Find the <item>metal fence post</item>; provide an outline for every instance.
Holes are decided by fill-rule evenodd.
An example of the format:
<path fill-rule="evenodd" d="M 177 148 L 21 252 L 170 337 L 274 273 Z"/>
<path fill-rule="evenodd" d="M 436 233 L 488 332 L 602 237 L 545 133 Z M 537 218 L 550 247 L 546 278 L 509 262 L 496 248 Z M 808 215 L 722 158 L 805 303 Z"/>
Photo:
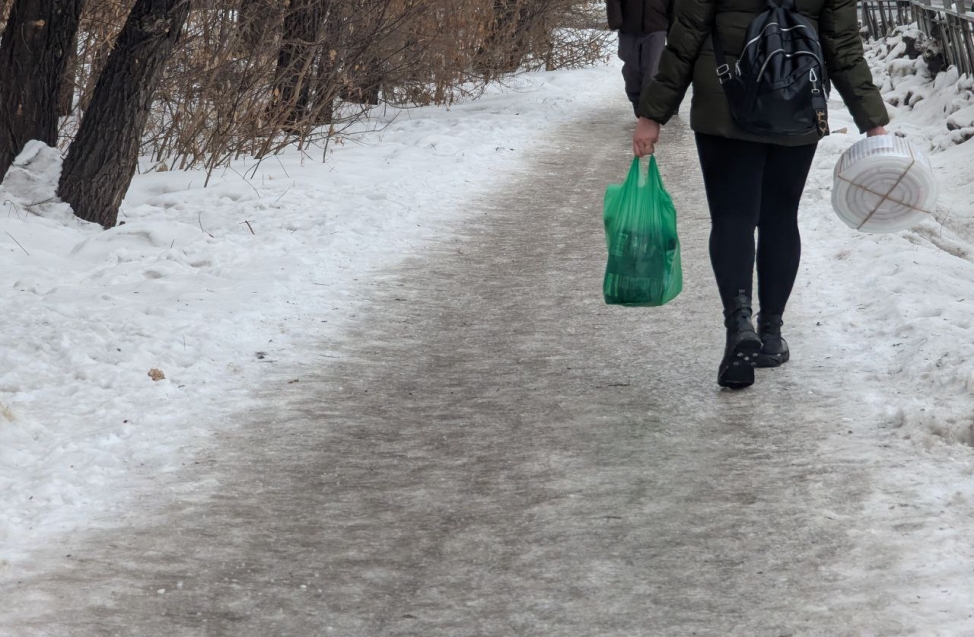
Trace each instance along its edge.
<path fill-rule="evenodd" d="M 972 25 L 967 13 L 967 9 L 964 0 L 957 0 L 955 4 L 958 12 L 962 18 L 958 21 L 961 32 L 961 38 L 965 52 L 967 64 L 966 73 L 974 73 L 974 42 L 972 42 Z"/>

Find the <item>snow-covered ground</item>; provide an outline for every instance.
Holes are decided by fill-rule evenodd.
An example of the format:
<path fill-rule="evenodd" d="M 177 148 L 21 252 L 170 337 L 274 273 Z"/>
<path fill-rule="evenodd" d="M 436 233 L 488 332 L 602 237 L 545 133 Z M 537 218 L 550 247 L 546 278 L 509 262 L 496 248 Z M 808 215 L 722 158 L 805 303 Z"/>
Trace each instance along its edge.
<path fill-rule="evenodd" d="M 263 163 L 249 180 L 241 177 L 255 167 L 241 161 L 204 190 L 201 173 L 171 172 L 138 175 L 123 207 L 125 224 L 108 232 L 82 224 L 52 198 L 58 155 L 43 146 L 29 147 L 0 189 L 0 241 L 6 255 L 0 278 L 8 320 L 0 348 L 0 579 L 4 564 L 29 560 L 29 550 L 54 543 L 60 535 L 111 522 L 138 495 L 150 493 L 154 478 L 188 464 L 215 433 L 235 425 L 231 417 L 247 406 L 267 366 L 298 363 L 310 348 L 326 348 L 354 318 L 369 273 L 435 241 L 451 241 L 448 224 L 467 215 L 465 202 L 517 171 L 530 169 L 523 153 L 555 127 L 600 104 L 619 103 L 621 124 L 627 116 L 617 65 L 589 70 L 528 75 L 517 80 L 518 91 L 495 89 L 483 100 L 446 110 L 431 108 L 388 114 L 376 122 L 389 125 L 331 150 L 327 162 L 295 152 Z M 849 394 L 872 402 L 884 431 L 863 432 L 878 448 L 889 434 L 912 440 L 924 463 L 955 464 L 958 484 L 933 484 L 923 471 L 916 472 L 917 492 L 972 507 L 974 447 L 974 246 L 934 219 L 906 232 L 881 236 L 859 234 L 845 227 L 830 210 L 832 169 L 840 154 L 859 137 L 848 114 L 836 100 L 832 117 L 835 134 L 821 144 L 802 213 L 805 254 L 802 277 L 823 281 L 830 295 L 801 295 L 805 313 L 819 318 L 787 326 L 798 340 L 818 329 L 889 389 L 875 395 Z M 938 216 L 974 217 L 968 184 L 974 174 L 974 142 L 950 146 L 936 157 L 944 188 Z M 894 129 L 936 145 L 943 117 L 925 122 L 894 109 Z"/>
<path fill-rule="evenodd" d="M 466 215 L 464 201 L 524 168 L 524 151 L 551 129 L 604 98 L 613 73 L 603 68 L 562 73 L 531 74 L 494 89 L 483 99 L 447 110 L 434 108 L 381 112 L 343 145 L 331 147 L 327 160 L 294 152 L 253 165 L 240 161 L 205 188 L 201 172 L 155 172 L 137 175 L 122 208 L 123 225 L 109 231 L 76 220 L 65 205 L 52 200 L 60 162 L 58 152 L 37 143 L 26 149 L 0 188 L 0 248 L 5 256 L 0 281 L 7 325 L 0 336 L 0 578 L 5 564 L 23 558 L 27 550 L 118 514 L 129 498 L 150 489 L 154 478 L 193 461 L 194 453 L 246 406 L 266 367 L 301 360 L 309 347 L 324 347 L 351 320 L 369 273 L 432 241 L 450 240 L 444 224 Z"/>
<path fill-rule="evenodd" d="M 868 43 L 866 54 L 891 116 L 889 130 L 930 153 L 940 181 L 941 197 L 935 217 L 897 236 L 859 237 L 854 248 L 856 255 L 868 250 L 873 256 L 859 267 L 849 267 L 849 274 L 862 281 L 864 289 L 884 293 L 863 295 L 858 300 L 876 324 L 863 327 L 890 360 L 889 375 L 912 379 L 914 393 L 888 406 L 907 431 L 931 432 L 948 441 L 974 446 L 974 297 L 974 192 L 970 187 L 974 173 L 974 133 L 974 78 L 959 74 L 954 66 L 933 75 L 922 56 L 912 60 L 906 54 L 909 40 L 919 41 L 920 51 L 932 45 L 913 27 L 900 27 L 897 35 L 884 41 Z M 837 135 L 825 143 L 818 159 L 824 171 L 826 155 L 838 153 L 845 145 Z M 823 189 L 826 176 L 820 172 Z"/>

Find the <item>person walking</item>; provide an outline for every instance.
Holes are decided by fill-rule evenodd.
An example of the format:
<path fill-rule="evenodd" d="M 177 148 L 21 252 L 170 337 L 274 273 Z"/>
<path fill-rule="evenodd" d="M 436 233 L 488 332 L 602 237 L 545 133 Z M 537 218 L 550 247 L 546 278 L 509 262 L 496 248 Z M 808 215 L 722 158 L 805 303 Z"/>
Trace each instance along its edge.
<path fill-rule="evenodd" d="M 642 92 L 657 72 L 661 55 L 665 45 L 672 0 L 606 0 L 607 15 L 609 28 L 618 31 L 618 56 L 624 63 L 622 72 L 627 96 L 636 112 L 638 108 Z"/>
<path fill-rule="evenodd" d="M 724 310 L 726 345 L 718 371 L 718 385 L 736 390 L 754 384 L 754 367 L 775 367 L 790 360 L 789 348 L 781 333 L 784 312 L 797 275 L 802 247 L 796 215 L 820 136 L 827 133 L 827 123 L 805 135 L 758 134 L 740 125 L 741 111 L 732 109 L 723 84 L 734 78 L 732 69 L 747 55 L 745 35 L 751 21 L 767 11 L 776 0 L 681 0 L 675 5 L 674 20 L 656 77 L 644 91 L 637 112 L 638 119 L 633 138 L 633 152 L 640 157 L 654 153 L 661 129 L 678 110 L 688 88 L 694 86 L 689 121 L 695 136 L 711 217 L 710 256 Z M 856 14 L 857 0 L 780 0 L 786 9 L 813 26 L 828 75 L 851 113 L 861 134 L 886 135 L 887 111 L 864 57 Z M 756 263 L 760 309 L 756 330 L 752 321 L 752 283 Z M 790 33 L 776 42 L 789 46 Z M 755 45 L 753 34 L 747 46 Z"/>

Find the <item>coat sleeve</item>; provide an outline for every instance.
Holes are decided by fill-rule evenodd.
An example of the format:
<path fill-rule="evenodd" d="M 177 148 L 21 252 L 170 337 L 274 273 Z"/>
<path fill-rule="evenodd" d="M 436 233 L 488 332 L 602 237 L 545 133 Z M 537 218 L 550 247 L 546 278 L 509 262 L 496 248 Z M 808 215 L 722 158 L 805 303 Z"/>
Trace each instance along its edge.
<path fill-rule="evenodd" d="M 856 10 L 857 0 L 827 0 L 819 17 L 820 39 L 830 79 L 850 111 L 861 133 L 890 122 L 884 101 L 872 79 L 872 73 L 865 59 L 859 31 Z"/>
<path fill-rule="evenodd" d="M 678 0 L 673 7 L 672 26 L 668 34 L 667 43 L 660 60 L 659 70 L 655 78 L 643 92 L 638 111 L 639 115 L 664 124 L 677 112 L 692 81 L 695 64 L 706 39 L 710 37 L 714 25 L 716 0 Z"/>
<path fill-rule="evenodd" d="M 606 0 L 607 22 L 610 30 L 617 30 L 622 27 L 624 21 L 622 7 L 622 0 Z"/>

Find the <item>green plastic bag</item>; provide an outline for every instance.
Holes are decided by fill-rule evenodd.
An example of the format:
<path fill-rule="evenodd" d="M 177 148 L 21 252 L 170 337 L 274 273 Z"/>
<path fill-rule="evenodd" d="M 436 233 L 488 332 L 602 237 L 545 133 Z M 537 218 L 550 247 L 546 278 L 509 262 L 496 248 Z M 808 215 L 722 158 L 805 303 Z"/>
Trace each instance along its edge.
<path fill-rule="evenodd" d="M 603 287 L 606 304 L 633 307 L 660 306 L 674 299 L 682 290 L 682 272 L 679 240 L 677 235 L 676 212 L 671 198 L 664 188 L 654 155 L 650 160 L 648 174 L 641 174 L 639 158 L 634 158 L 625 184 L 607 186 L 604 203 L 604 222 L 608 251 L 608 258 Z"/>

